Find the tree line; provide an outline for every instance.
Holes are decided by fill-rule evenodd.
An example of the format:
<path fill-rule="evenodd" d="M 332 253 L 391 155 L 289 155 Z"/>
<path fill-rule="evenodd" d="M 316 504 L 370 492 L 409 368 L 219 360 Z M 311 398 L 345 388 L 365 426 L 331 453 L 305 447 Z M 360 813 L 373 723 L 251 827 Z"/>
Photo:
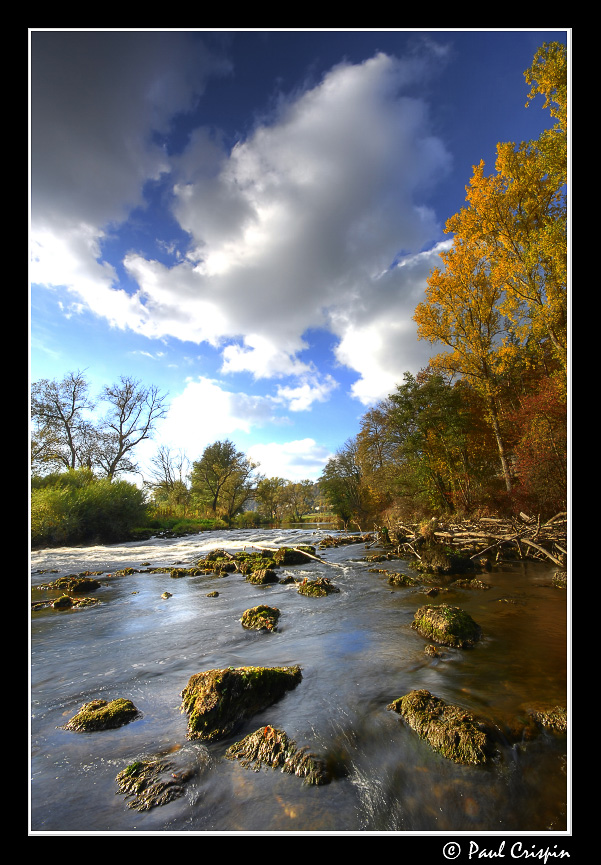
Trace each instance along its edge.
<path fill-rule="evenodd" d="M 550 516 L 567 507 L 567 469 L 567 61 L 565 45 L 543 44 L 525 74 L 528 104 L 541 95 L 554 123 L 536 141 L 498 144 L 495 170 L 487 175 L 483 162 L 476 166 L 466 191 L 466 206 L 445 224 L 453 242 L 429 277 L 424 301 L 414 310 L 418 336 L 437 349 L 427 368 L 414 375 L 407 372 L 392 394 L 365 412 L 358 431 L 329 459 L 319 480 L 296 482 L 260 474 L 259 467 L 228 440 L 214 442 L 192 463 L 185 454 L 159 447 L 141 490 L 117 479 L 124 473 L 140 472 L 134 456 L 139 443 L 152 437 L 157 422 L 167 413 L 167 395 L 126 376 L 92 400 L 85 374 L 77 370 L 58 381 L 41 380 L 32 386 L 32 525 L 39 525 L 40 538 L 52 537 L 53 507 L 64 530 L 53 535 L 62 539 L 90 537 L 95 507 L 109 537 L 120 527 L 148 524 L 148 510 L 181 519 L 202 518 L 225 525 L 298 520 L 316 509 L 331 509 L 343 525 L 369 528 L 398 517 L 527 509 Z M 78 529 L 67 531 L 70 518 Z M 89 420 L 93 410 L 101 419 Z"/>

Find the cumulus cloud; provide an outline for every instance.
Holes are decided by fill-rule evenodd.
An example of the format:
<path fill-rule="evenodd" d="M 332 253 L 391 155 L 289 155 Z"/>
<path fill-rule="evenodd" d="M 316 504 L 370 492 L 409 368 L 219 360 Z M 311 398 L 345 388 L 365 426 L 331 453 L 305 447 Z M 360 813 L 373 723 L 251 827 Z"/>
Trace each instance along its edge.
<path fill-rule="evenodd" d="M 450 160 L 441 142 L 430 133 L 426 104 L 404 94 L 403 88 L 423 72 L 424 61 L 403 61 L 380 53 L 360 64 L 343 63 L 329 71 L 318 85 L 279 103 L 278 113 L 229 150 L 206 129 L 198 128 L 181 154 L 169 157 L 159 142 L 177 113 L 188 110 L 202 92 L 208 76 L 228 71 L 224 64 L 207 55 L 200 64 L 184 34 L 144 34 L 133 56 L 121 50 L 120 34 L 89 34 L 84 62 L 73 44 L 65 33 L 63 52 L 38 34 L 33 70 L 34 114 L 32 168 L 33 279 L 43 284 L 68 286 L 77 300 L 114 325 L 154 338 L 173 337 L 199 344 L 205 342 L 222 352 L 222 373 L 250 372 L 257 378 L 295 377 L 295 384 L 279 386 L 275 397 L 297 412 L 328 396 L 335 384 L 298 356 L 308 347 L 304 336 L 310 328 L 327 328 L 338 337 L 337 361 L 358 372 L 354 395 L 364 403 L 382 395 L 416 359 L 411 315 L 424 282 L 426 259 L 418 257 L 439 235 L 434 213 L 420 203 L 422 193 L 448 170 Z M 114 269 L 102 261 L 101 241 L 110 224 L 114 228 L 142 198 L 144 181 L 168 175 L 174 215 L 190 242 L 171 267 L 139 251 L 128 254 L 122 263 L 135 289 L 120 287 Z M 245 418 L 228 404 L 228 421 L 243 431 Z M 412 267 L 392 266 L 401 251 Z M 152 37 L 168 39 L 154 52 Z M 55 72 L 55 79 L 42 80 L 42 70 Z"/>
<path fill-rule="evenodd" d="M 325 447 L 318 445 L 312 437 L 283 443 L 257 444 L 248 449 L 248 455 L 252 460 L 259 463 L 259 471 L 267 477 L 281 477 L 295 482 L 307 479 L 316 480 L 321 474 L 327 461 L 332 455 Z"/>

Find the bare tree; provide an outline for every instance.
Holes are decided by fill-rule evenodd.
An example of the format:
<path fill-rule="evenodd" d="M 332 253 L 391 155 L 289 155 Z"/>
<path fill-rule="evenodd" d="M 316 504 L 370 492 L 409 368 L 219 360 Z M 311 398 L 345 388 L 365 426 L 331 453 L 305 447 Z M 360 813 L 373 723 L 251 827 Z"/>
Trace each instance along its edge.
<path fill-rule="evenodd" d="M 102 398 L 109 403 L 110 407 L 100 427 L 97 461 L 107 477 L 112 479 L 118 473 L 137 471 L 137 465 L 133 460 L 133 450 L 141 441 L 151 438 L 157 421 L 167 414 L 166 394 L 160 394 L 155 386 L 145 387 L 137 380 L 127 376 L 121 376 L 119 383 L 104 388 Z"/>
<path fill-rule="evenodd" d="M 156 501 L 165 501 L 177 509 L 182 508 L 185 516 L 190 497 L 190 491 L 187 484 L 187 479 L 190 469 L 190 462 L 183 451 L 172 452 L 166 445 L 161 445 L 151 461 L 152 469 L 150 473 L 150 478 L 146 480 L 146 484 L 150 489 Z"/>
<path fill-rule="evenodd" d="M 32 466 L 36 469 L 60 468 L 73 469 L 89 465 L 95 445 L 95 432 L 92 424 L 85 416 L 85 412 L 94 410 L 94 404 L 88 394 L 89 386 L 82 371 L 67 373 L 61 381 L 41 380 L 32 384 L 31 413 L 31 446 Z"/>

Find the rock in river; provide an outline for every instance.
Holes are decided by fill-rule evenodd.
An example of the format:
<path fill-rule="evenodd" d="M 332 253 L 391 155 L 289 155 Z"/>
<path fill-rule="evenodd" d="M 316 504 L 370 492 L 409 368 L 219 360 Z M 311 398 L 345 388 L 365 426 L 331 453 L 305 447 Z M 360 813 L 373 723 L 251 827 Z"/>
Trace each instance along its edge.
<path fill-rule="evenodd" d="M 414 621 L 411 626 L 415 630 L 428 639 L 440 644 L 460 648 L 470 647 L 481 638 L 481 628 L 472 618 L 469 614 L 459 608 L 444 604 L 437 606 L 424 606 L 418 609 L 414 615 Z"/>
<path fill-rule="evenodd" d="M 324 763 L 304 748 L 299 749 L 294 741 L 289 738 L 285 732 L 268 725 L 261 728 L 228 748 L 225 755 L 229 759 L 239 759 L 243 767 L 259 771 L 263 764 L 275 769 L 280 768 L 282 772 L 295 775 L 302 778 L 304 784 L 317 786 L 329 783 L 330 778 Z"/>
<path fill-rule="evenodd" d="M 244 612 L 241 618 L 241 623 L 244 628 L 249 629 L 273 631 L 277 630 L 277 624 L 279 619 L 280 613 L 279 609 L 265 605 L 259 605 Z"/>
<path fill-rule="evenodd" d="M 249 667 L 214 669 L 198 673 L 191 677 L 186 687 L 182 692 L 182 711 L 188 715 L 188 738 L 212 741 L 228 736 L 241 722 L 271 705 L 283 696 L 287 691 L 296 687 L 302 679 L 301 668 L 297 666 L 289 667 Z"/>
<path fill-rule="evenodd" d="M 117 728 L 134 720 L 140 716 L 139 712 L 130 700 L 119 698 L 109 702 L 101 699 L 94 700 L 81 706 L 78 712 L 67 724 L 63 725 L 62 729 L 78 732 L 86 732 Z"/>
<path fill-rule="evenodd" d="M 446 703 L 426 690 L 414 690 L 390 704 L 387 708 L 398 713 L 412 729 L 436 751 L 455 762 L 465 764 L 480 764 L 486 762 L 493 752 L 492 742 L 485 724 L 479 721 L 463 708 Z"/>

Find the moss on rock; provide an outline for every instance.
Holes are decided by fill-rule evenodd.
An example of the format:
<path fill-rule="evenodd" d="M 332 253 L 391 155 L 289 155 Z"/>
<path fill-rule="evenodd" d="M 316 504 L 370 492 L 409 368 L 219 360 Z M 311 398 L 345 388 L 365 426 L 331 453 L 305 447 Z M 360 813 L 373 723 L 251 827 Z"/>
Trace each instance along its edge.
<path fill-rule="evenodd" d="M 101 699 L 90 701 L 83 705 L 76 714 L 67 724 L 63 725 L 61 729 L 77 732 L 89 732 L 117 728 L 134 720 L 140 716 L 139 712 L 130 700 L 119 698 L 109 702 Z"/>
<path fill-rule="evenodd" d="M 390 704 L 387 708 L 398 713 L 410 727 L 436 751 L 446 758 L 462 764 L 481 764 L 486 762 L 493 753 L 492 741 L 485 724 L 461 707 L 449 704 L 434 696 L 428 690 L 414 690 Z"/>
<path fill-rule="evenodd" d="M 414 615 L 414 621 L 411 626 L 415 630 L 428 639 L 440 644 L 460 648 L 467 648 L 472 646 L 481 638 L 481 628 L 472 618 L 469 614 L 457 607 L 442 604 L 438 606 L 421 606 Z"/>
<path fill-rule="evenodd" d="M 182 694 L 182 711 L 188 715 L 188 738 L 212 741 L 229 735 L 241 722 L 271 705 L 283 696 L 287 691 L 296 687 L 302 679 L 301 667 L 248 667 L 217 669 L 202 672 L 192 676 Z"/>
<path fill-rule="evenodd" d="M 279 609 L 265 605 L 257 605 L 259 606 L 246 610 L 241 617 L 241 623 L 244 628 L 249 629 L 273 631 L 277 630 L 277 626 L 280 614 Z"/>
<path fill-rule="evenodd" d="M 258 772 L 263 764 L 274 769 L 280 768 L 282 772 L 295 775 L 302 778 L 304 784 L 317 786 L 329 783 L 330 779 L 324 763 L 314 755 L 309 753 L 307 748 L 299 749 L 294 741 L 289 738 L 285 732 L 270 726 L 265 726 L 228 748 L 225 755 L 228 759 L 239 760 L 244 768 L 250 768 Z"/>
<path fill-rule="evenodd" d="M 273 556 L 276 565 L 289 566 L 305 564 L 314 560 L 316 551 L 314 546 L 305 545 L 294 548 L 284 547 L 278 549 Z"/>
<path fill-rule="evenodd" d="M 305 579 L 298 585 L 298 592 L 303 595 L 314 597 L 320 597 L 328 595 L 332 593 L 339 593 L 339 589 L 331 583 L 329 579 L 325 577 L 320 577 L 312 581 Z"/>
<path fill-rule="evenodd" d="M 246 575 L 245 579 L 249 582 L 256 585 L 260 585 L 278 582 L 278 577 L 274 570 L 268 568 L 264 569 L 251 571 Z"/>

